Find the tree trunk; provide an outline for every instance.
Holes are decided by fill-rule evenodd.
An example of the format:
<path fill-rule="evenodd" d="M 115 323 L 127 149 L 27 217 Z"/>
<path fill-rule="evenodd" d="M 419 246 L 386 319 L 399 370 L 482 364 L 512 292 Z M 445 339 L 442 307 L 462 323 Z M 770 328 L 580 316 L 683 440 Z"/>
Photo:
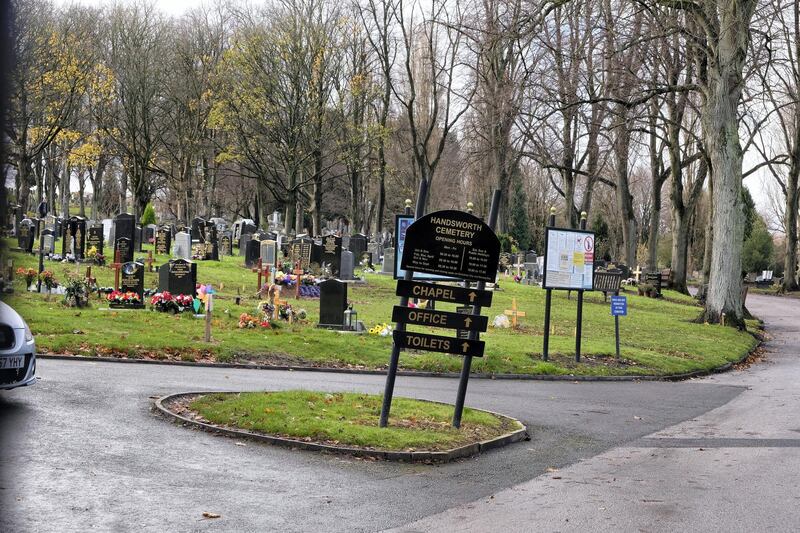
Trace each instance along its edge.
<path fill-rule="evenodd" d="M 628 171 L 630 136 L 630 129 L 628 123 L 627 111 L 621 106 L 617 106 L 617 117 L 613 147 L 615 156 L 616 190 L 616 197 L 621 220 L 623 238 L 624 260 L 626 265 L 633 266 L 636 262 L 636 252 L 637 236 L 636 221 L 633 208 L 633 197 L 630 191 Z"/>
<path fill-rule="evenodd" d="M 127 199 L 128 177 L 128 172 L 129 170 L 124 164 L 120 176 L 119 208 L 119 213 L 127 213 Z"/>
<path fill-rule="evenodd" d="M 69 163 L 65 163 L 60 178 L 61 211 L 64 218 L 69 218 L 70 214 L 69 210 L 70 206 L 70 177 L 71 169 Z"/>
<path fill-rule="evenodd" d="M 662 204 L 662 195 L 661 191 L 663 183 L 657 174 L 652 176 L 651 189 L 652 209 L 650 215 L 650 223 L 648 238 L 648 267 L 649 271 L 654 272 L 658 270 L 658 243 L 659 233 L 660 215 Z"/>
<path fill-rule="evenodd" d="M 794 156 L 786 184 L 785 225 L 786 234 L 785 247 L 784 275 L 782 287 L 784 291 L 798 291 L 797 266 L 798 257 L 797 253 L 798 241 L 798 210 L 800 206 L 800 191 L 798 191 L 798 175 L 800 175 L 800 153 Z M 800 142 L 795 151 L 800 151 Z"/>
<path fill-rule="evenodd" d="M 719 323 L 725 315 L 725 324 L 744 329 L 743 310 L 741 293 L 742 279 L 741 270 L 744 221 L 743 202 L 741 197 L 743 156 L 739 135 L 738 107 L 743 86 L 742 74 L 749 38 L 749 25 L 753 10 L 752 2 L 730 1 L 721 6 L 720 27 L 724 29 L 717 42 L 714 61 L 709 61 L 708 81 L 702 113 L 703 128 L 715 183 L 712 201 L 714 207 L 713 224 L 713 241 L 710 280 L 705 307 L 705 320 L 711 323 Z"/>
<path fill-rule="evenodd" d="M 85 194 L 86 176 L 81 172 L 78 183 L 79 185 L 79 216 L 86 218 L 85 199 Z"/>
<path fill-rule="evenodd" d="M 20 207 L 16 213 L 17 227 L 19 227 L 21 220 L 27 216 L 30 193 L 30 174 L 31 170 L 30 165 L 30 160 L 25 157 L 20 157 L 18 165 L 18 173 L 20 184 L 18 195 L 18 203 Z"/>

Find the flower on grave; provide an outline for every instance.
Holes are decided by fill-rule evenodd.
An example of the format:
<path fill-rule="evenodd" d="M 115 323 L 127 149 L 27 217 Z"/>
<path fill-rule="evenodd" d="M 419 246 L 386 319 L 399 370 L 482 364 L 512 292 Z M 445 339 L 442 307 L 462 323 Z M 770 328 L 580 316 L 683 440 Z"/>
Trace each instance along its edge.
<path fill-rule="evenodd" d="M 86 254 L 86 258 L 89 259 L 95 259 L 98 253 L 98 250 L 96 246 L 92 246 L 87 250 Z"/>
<path fill-rule="evenodd" d="M 372 335 L 378 335 L 384 337 L 390 335 L 392 330 L 392 326 L 386 323 L 381 323 L 368 330 L 368 333 Z"/>
<path fill-rule="evenodd" d="M 33 281 L 37 275 L 37 271 L 32 268 L 26 268 L 20 267 L 16 270 L 16 274 L 25 278 L 26 286 L 30 286 Z"/>
<path fill-rule="evenodd" d="M 44 270 L 39 275 L 39 279 L 46 287 L 48 291 L 59 285 L 52 271 Z"/>
<path fill-rule="evenodd" d="M 516 283 L 520 283 L 522 278 L 518 275 L 516 275 L 514 276 L 514 280 Z"/>
<path fill-rule="evenodd" d="M 111 303 L 120 303 L 121 301 L 122 294 L 120 291 L 116 290 L 112 290 L 112 292 L 107 295 L 107 300 Z"/>
<path fill-rule="evenodd" d="M 306 320 L 307 318 L 307 311 L 304 309 L 298 309 L 295 314 L 295 318 L 298 320 Z"/>
<path fill-rule="evenodd" d="M 68 276 L 68 280 L 65 287 L 64 294 L 64 304 L 68 307 L 83 307 L 88 305 L 90 289 L 86 281 L 75 276 Z"/>
<path fill-rule="evenodd" d="M 261 301 L 257 307 L 257 312 L 263 315 L 268 319 L 272 318 L 274 311 L 274 305 L 268 301 Z"/>
<path fill-rule="evenodd" d="M 247 313 L 242 313 L 239 318 L 238 327 L 241 329 L 252 329 L 257 327 L 261 325 L 263 321 L 256 317 Z"/>
<path fill-rule="evenodd" d="M 193 304 L 193 298 L 191 295 L 187 295 L 181 294 L 183 295 L 178 295 L 174 297 L 175 300 L 178 305 L 183 308 L 190 308 Z"/>
<path fill-rule="evenodd" d="M 317 281 L 315 276 L 311 274 L 305 274 L 301 276 L 301 284 L 304 285 L 310 285 L 308 286 L 316 285 Z"/>

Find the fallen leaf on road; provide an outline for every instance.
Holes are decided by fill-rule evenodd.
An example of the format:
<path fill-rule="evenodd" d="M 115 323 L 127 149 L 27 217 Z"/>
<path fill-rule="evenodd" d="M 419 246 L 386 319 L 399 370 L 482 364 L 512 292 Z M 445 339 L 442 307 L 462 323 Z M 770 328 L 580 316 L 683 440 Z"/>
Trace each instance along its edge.
<path fill-rule="evenodd" d="M 214 519 L 219 518 L 222 516 L 220 514 L 209 512 L 203 512 L 202 515 L 205 518 Z"/>
<path fill-rule="evenodd" d="M 546 472 L 557 472 L 558 470 L 558 468 L 552 467 L 547 467 L 546 470 Z"/>

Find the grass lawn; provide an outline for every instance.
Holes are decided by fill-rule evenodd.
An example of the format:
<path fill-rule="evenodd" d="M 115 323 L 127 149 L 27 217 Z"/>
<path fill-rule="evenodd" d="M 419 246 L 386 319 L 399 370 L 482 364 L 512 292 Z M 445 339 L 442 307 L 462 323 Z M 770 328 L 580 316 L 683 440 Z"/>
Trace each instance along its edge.
<path fill-rule="evenodd" d="M 392 338 L 369 335 L 346 335 L 316 328 L 319 312 L 319 300 L 294 300 L 293 293 L 282 295 L 296 307 L 306 309 L 309 322 L 272 329 L 238 329 L 238 317 L 242 312 L 254 313 L 259 300 L 255 297 L 257 275 L 242 266 L 242 258 L 233 255 L 218 262 L 198 261 L 198 282 L 215 286 L 216 291 L 212 343 L 203 343 L 204 321 L 185 314 L 175 316 L 149 310 L 129 311 L 109 311 L 106 302 L 93 297 L 91 308 L 78 310 L 63 307 L 60 296 L 47 296 L 25 292 L 22 279 L 15 275 L 15 293 L 5 300 L 22 314 L 36 335 L 38 348 L 44 352 L 229 362 L 246 362 L 368 368 L 384 368 L 388 363 Z M 702 311 L 691 297 L 665 290 L 663 300 L 648 299 L 627 291 L 629 315 L 620 319 L 622 361 L 614 358 L 614 321 L 601 293 L 585 293 L 582 360 L 578 365 L 574 360 L 576 302 L 561 291 L 554 291 L 549 362 L 541 361 L 545 291 L 536 287 L 520 285 L 500 277 L 501 291 L 495 291 L 492 307 L 483 311 L 490 321 L 509 307 L 515 297 L 520 310 L 527 313 L 517 330 L 490 328 L 482 337 L 486 342 L 485 357 L 473 359 L 473 372 L 496 373 L 603 375 L 667 375 L 715 368 L 739 359 L 758 343 L 752 335 L 725 327 L 694 323 Z M 367 274 L 367 284 L 350 285 L 347 296 L 367 328 L 391 320 L 391 309 L 399 300 L 394 294 L 395 282 L 388 276 Z M 459 371 L 461 357 L 422 352 L 403 352 L 400 360 L 401 368 L 428 371 Z M 83 276 L 86 267 L 45 261 L 61 282 L 71 273 Z M 92 267 L 100 286 L 113 286 L 113 270 L 107 267 Z M 8 252 L 16 267 L 36 267 L 37 256 Z M 145 287 L 157 287 L 157 273 L 145 273 Z M 413 327 L 424 332 L 453 335 L 452 331 Z M 455 304 L 439 304 L 438 309 L 455 310 Z M 156 265 L 168 261 L 168 256 L 156 256 Z M 236 295 L 242 295 L 241 306 L 233 302 Z"/>
<path fill-rule="evenodd" d="M 341 393 L 330 394 L 305 391 L 287 391 L 205 395 L 191 401 L 187 407 L 212 423 L 271 435 L 332 444 L 390 451 L 441 451 L 497 437 L 523 427 L 518 422 L 481 411 L 465 408 L 460 431 L 452 427 L 453 406 L 403 398 L 393 398 L 389 427 L 382 429 L 378 425 L 382 399 L 380 395 Z"/>

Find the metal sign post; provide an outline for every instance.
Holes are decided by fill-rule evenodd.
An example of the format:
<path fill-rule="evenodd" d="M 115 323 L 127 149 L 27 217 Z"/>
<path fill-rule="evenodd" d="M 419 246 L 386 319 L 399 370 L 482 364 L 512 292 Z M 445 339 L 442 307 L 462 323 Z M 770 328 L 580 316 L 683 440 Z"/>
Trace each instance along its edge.
<path fill-rule="evenodd" d="M 577 310 L 576 339 L 575 343 L 576 349 L 575 358 L 576 362 L 580 362 L 581 354 L 582 326 L 583 303 L 584 289 L 578 289 Z M 580 229 L 585 231 L 587 224 L 587 212 L 581 212 Z"/>
<path fill-rule="evenodd" d="M 399 360 L 400 348 L 398 342 L 393 342 L 392 349 L 385 387 L 380 418 L 379 426 L 383 428 L 387 427 Z M 423 212 L 427 194 L 428 183 L 424 179 L 420 181 L 415 212 L 417 218 L 421 217 Z M 402 307 L 408 307 L 409 296 L 401 296 L 399 304 Z M 404 280 L 410 282 L 413 277 L 413 271 L 407 269 L 404 274 Z M 395 327 L 395 332 L 400 331 L 405 331 L 405 323 L 401 322 L 396 322 Z M 406 211 L 410 211 L 410 207 L 406 207 Z"/>
<path fill-rule="evenodd" d="M 500 192 L 495 190 L 488 225 L 471 214 L 460 211 L 446 210 L 420 216 L 426 185 L 422 182 L 415 221 L 407 227 L 400 266 L 404 271 L 404 279 L 398 281 L 396 294 L 401 296 L 400 304 L 393 309 L 393 319 L 396 325 L 380 420 L 380 427 L 387 426 L 400 350 L 413 349 L 455 354 L 464 357 L 453 419 L 454 428 L 460 426 L 472 357 L 483 356 L 485 342 L 478 340 L 478 332 L 485 331 L 489 319 L 480 315 L 482 304 L 490 305 L 492 295 L 485 290 L 485 282 L 495 280 L 500 251 L 500 242 L 493 230 L 499 206 Z M 407 308 L 410 297 L 426 299 L 431 302 L 442 301 L 470 305 L 470 315 L 429 309 Z M 478 281 L 477 288 L 436 285 L 413 280 L 415 273 L 443 276 L 453 280 Z M 467 338 L 441 336 L 406 331 L 406 324 L 429 326 L 468 332 Z"/>
<path fill-rule="evenodd" d="M 616 358 L 620 359 L 620 345 L 619 322 L 619 316 L 627 316 L 627 300 L 625 296 L 619 296 L 619 291 L 615 291 L 615 295 L 611 297 L 611 313 L 614 317 L 615 321 L 615 334 Z"/>
<path fill-rule="evenodd" d="M 549 354 L 549 346 L 550 328 L 551 316 L 552 294 L 552 289 L 546 287 L 545 315 L 544 320 L 543 354 L 543 360 L 548 362 Z M 553 207 L 550 212 L 547 227 L 555 227 L 555 217 L 556 209 Z M 546 272 L 546 264 L 544 269 Z"/>

